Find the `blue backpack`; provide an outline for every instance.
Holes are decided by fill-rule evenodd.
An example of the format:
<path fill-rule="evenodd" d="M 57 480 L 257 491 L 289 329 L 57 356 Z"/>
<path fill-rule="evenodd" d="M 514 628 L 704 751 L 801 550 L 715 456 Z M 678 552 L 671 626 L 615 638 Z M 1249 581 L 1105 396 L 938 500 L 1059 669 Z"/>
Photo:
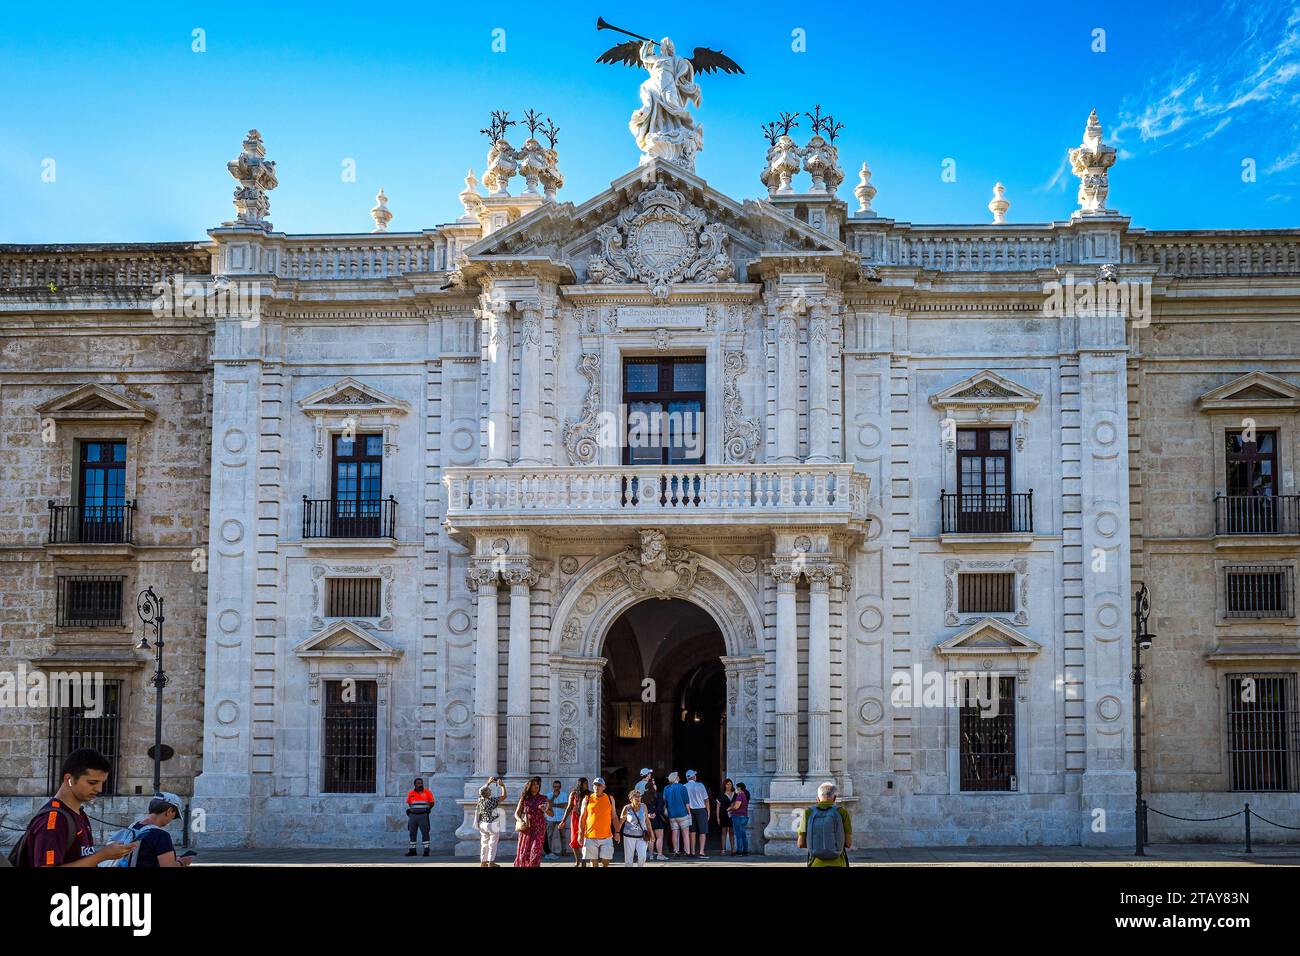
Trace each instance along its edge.
<path fill-rule="evenodd" d="M 143 823 L 137 823 L 114 832 L 109 838 L 109 842 L 126 844 L 138 841 L 143 833 L 149 830 L 163 829 L 153 824 Z M 98 867 L 136 867 L 140 847 L 138 846 L 129 854 L 119 859 L 100 862 Z"/>

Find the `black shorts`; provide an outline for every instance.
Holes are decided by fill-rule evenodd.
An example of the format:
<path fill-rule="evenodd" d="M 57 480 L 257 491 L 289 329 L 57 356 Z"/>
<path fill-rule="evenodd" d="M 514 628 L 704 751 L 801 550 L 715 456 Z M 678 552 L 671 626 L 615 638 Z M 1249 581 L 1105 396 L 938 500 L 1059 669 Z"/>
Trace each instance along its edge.
<path fill-rule="evenodd" d="M 691 808 L 690 811 L 694 831 L 699 834 L 707 834 L 709 831 L 709 816 L 707 808 Z"/>

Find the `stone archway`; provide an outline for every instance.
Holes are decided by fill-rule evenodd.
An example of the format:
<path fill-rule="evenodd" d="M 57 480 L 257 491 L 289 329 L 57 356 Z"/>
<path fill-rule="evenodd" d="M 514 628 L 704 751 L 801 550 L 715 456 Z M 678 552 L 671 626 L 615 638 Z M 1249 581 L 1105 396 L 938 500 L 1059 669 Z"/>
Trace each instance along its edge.
<path fill-rule="evenodd" d="M 558 603 L 551 628 L 549 670 L 551 710 L 549 736 L 554 772 L 563 777 L 594 774 L 600 758 L 600 711 L 602 675 L 606 661 L 601 654 L 610 626 L 631 606 L 647 600 L 677 598 L 696 604 L 713 618 L 722 634 L 727 692 L 726 771 L 757 777 L 761 773 L 759 736 L 767 719 L 759 689 L 764 663 L 758 640 L 763 620 L 755 594 L 721 562 L 686 548 L 669 546 L 662 531 L 641 531 L 642 544 L 596 562 L 576 575 Z"/>

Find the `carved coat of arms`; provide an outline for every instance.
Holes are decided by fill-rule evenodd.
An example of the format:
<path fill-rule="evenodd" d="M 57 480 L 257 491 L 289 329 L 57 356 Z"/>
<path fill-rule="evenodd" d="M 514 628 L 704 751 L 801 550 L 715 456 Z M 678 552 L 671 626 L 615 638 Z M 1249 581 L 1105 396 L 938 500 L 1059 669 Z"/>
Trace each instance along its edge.
<path fill-rule="evenodd" d="M 641 530 L 641 548 L 628 548 L 620 563 L 620 570 L 633 592 L 653 594 L 661 600 L 690 592 L 697 573 L 698 559 L 689 549 L 668 546 L 664 532 L 653 529 Z"/>
<path fill-rule="evenodd" d="M 690 281 L 713 283 L 732 279 L 734 267 L 724 248 L 726 233 L 721 223 L 707 223 L 705 213 L 663 182 L 656 182 L 654 187 L 641 193 L 635 205 L 625 208 L 613 223 L 602 226 L 596 232 L 601 249 L 589 259 L 587 266 L 589 280 L 596 283 L 645 282 L 657 298 L 667 298 L 672 283 Z"/>

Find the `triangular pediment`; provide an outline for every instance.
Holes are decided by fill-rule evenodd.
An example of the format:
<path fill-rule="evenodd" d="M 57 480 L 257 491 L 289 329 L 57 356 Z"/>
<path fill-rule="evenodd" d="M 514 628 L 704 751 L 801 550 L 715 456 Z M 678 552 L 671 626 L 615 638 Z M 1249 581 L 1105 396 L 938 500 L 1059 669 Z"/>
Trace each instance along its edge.
<path fill-rule="evenodd" d="M 112 391 L 102 385 L 90 383 L 81 386 L 39 407 L 38 412 L 43 416 L 59 421 L 152 421 L 157 413 L 145 405 Z"/>
<path fill-rule="evenodd" d="M 394 397 L 351 377 L 347 377 L 315 391 L 298 402 L 299 407 L 305 411 L 371 411 L 404 414 L 411 408 L 408 402 Z"/>
<path fill-rule="evenodd" d="M 358 625 L 347 621 L 338 621 L 294 647 L 294 654 L 300 657 L 357 658 L 396 658 L 401 656 L 402 652 L 370 634 Z"/>
<path fill-rule="evenodd" d="M 1005 407 L 1023 409 L 1033 409 L 1041 399 L 1041 395 L 989 370 L 983 370 L 932 395 L 929 401 L 934 408 L 957 407 Z"/>
<path fill-rule="evenodd" d="M 1232 380 L 1201 395 L 1197 402 L 1200 408 L 1207 411 L 1222 410 L 1227 411 L 1257 409 L 1292 410 L 1300 408 L 1300 388 L 1283 379 L 1260 370 L 1256 370 Z"/>
<path fill-rule="evenodd" d="M 609 188 L 581 204 L 548 202 L 464 250 L 468 270 L 518 263 L 522 267 L 544 265 L 557 270 L 571 270 L 575 282 L 625 283 L 627 276 L 609 265 L 631 251 L 635 237 L 628 233 L 641 227 L 637 217 L 652 217 L 658 209 L 684 218 L 685 243 L 704 246 L 703 251 L 716 261 L 717 252 L 706 238 L 702 243 L 698 231 L 708 225 L 721 237 L 721 252 L 730 260 L 735 281 L 745 281 L 747 267 L 761 257 L 779 254 L 827 258 L 846 269 L 857 261 L 843 244 L 762 199 L 737 201 L 709 186 L 703 179 L 669 162 L 655 160 L 616 179 Z M 683 242 L 682 232 L 671 226 L 660 226 L 654 231 L 654 249 L 646 256 L 671 255 L 673 244 Z M 707 263 L 695 272 L 706 281 L 727 281 L 716 267 L 709 278 Z"/>
<path fill-rule="evenodd" d="M 976 655 L 999 654 L 1032 655 L 1040 652 L 1041 646 L 1007 623 L 993 618 L 985 618 L 969 626 L 953 637 L 937 645 L 936 652 L 940 655 Z"/>

